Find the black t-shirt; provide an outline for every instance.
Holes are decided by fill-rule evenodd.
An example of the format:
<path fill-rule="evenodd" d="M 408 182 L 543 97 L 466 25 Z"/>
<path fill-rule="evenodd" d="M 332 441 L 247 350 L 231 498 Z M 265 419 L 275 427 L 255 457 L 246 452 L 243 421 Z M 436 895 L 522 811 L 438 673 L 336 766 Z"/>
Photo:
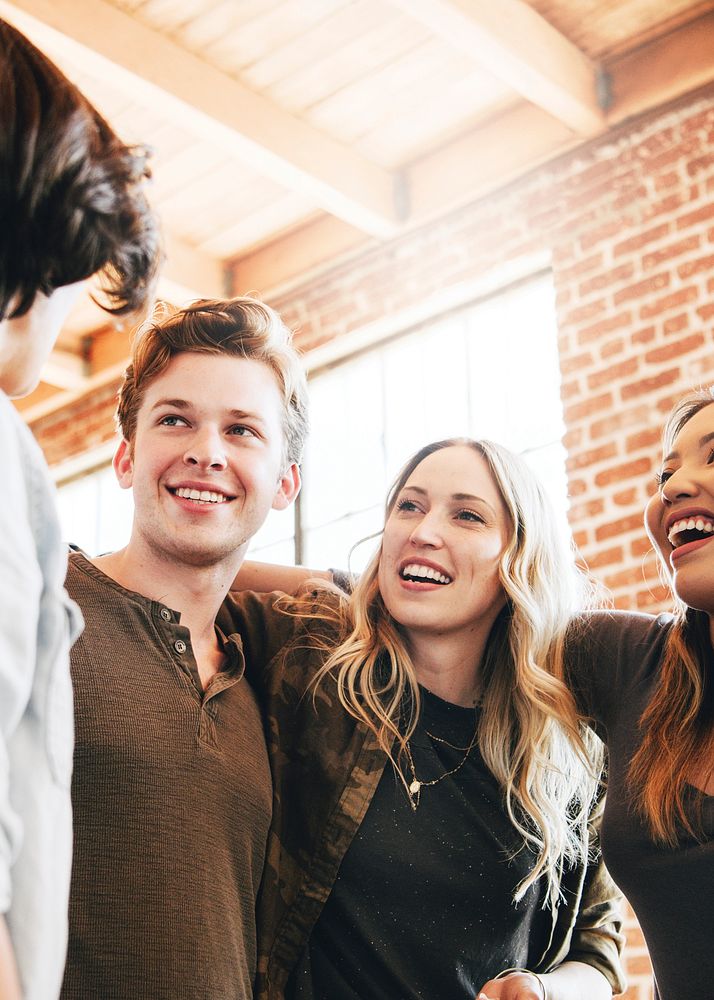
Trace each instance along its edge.
<path fill-rule="evenodd" d="M 286 994 L 294 1000 L 472 1000 L 483 983 L 503 969 L 514 966 L 536 967 L 548 946 L 552 923 L 550 909 L 543 909 L 543 882 L 532 888 L 517 905 L 512 901 L 515 888 L 532 868 L 534 859 L 508 818 L 499 787 L 475 746 L 455 773 L 421 790 L 419 807 L 413 811 L 403 785 L 388 763 L 363 822 L 342 863 L 339 874 Z M 424 704 L 421 722 L 410 744 L 417 777 L 423 782 L 442 776 L 462 762 L 478 722 L 478 710 L 452 705 L 423 690 Z M 412 777 L 405 763 L 407 782 Z"/>
<path fill-rule="evenodd" d="M 608 744 L 608 791 L 601 832 L 603 856 L 611 874 L 633 907 L 640 924 L 655 971 L 657 1000 L 710 1000 L 714 995 L 714 924 L 712 920 L 712 901 L 714 897 L 714 797 L 691 788 L 685 800 L 693 822 L 700 821 L 703 835 L 698 841 L 684 834 L 676 849 L 656 844 L 636 810 L 628 773 L 644 734 L 639 722 L 659 683 L 661 663 L 672 622 L 668 615 L 656 619 L 631 613 L 599 612 L 586 617 L 585 626 L 576 628 L 568 641 L 567 654 L 570 677 L 582 711 L 594 719 Z M 714 660 L 707 667 L 714 671 Z"/>

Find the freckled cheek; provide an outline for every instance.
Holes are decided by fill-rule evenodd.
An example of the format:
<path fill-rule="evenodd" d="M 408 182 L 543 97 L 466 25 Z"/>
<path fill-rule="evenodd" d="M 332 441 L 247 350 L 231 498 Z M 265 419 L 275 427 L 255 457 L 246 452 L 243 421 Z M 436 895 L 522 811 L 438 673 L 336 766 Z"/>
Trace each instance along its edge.
<path fill-rule="evenodd" d="M 379 559 L 378 574 L 377 574 L 380 587 L 382 586 L 395 564 L 395 560 L 389 550 L 383 546 L 380 555 Z"/>
<path fill-rule="evenodd" d="M 382 542 L 380 559 L 380 563 L 394 563 L 407 538 L 404 532 L 399 533 L 388 521 L 382 535 Z"/>

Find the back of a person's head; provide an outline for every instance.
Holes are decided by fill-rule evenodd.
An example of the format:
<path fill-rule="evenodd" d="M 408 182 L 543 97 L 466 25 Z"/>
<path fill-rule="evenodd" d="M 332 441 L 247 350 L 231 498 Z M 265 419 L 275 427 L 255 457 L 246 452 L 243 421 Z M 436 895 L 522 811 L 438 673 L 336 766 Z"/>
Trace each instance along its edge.
<path fill-rule="evenodd" d="M 181 309 L 172 309 L 159 303 L 153 317 L 140 328 L 134 341 L 131 360 L 120 389 L 117 416 L 123 437 L 131 444 L 135 437 L 138 412 L 148 385 L 165 370 L 175 356 L 188 353 L 224 355 L 255 360 L 270 367 L 282 396 L 286 463 L 299 462 L 308 428 L 307 384 L 300 358 L 292 344 L 292 335 L 276 311 L 252 297 L 237 297 L 229 300 L 198 300 Z"/>
<path fill-rule="evenodd" d="M 130 148 L 122 143 L 101 116 L 58 68 L 9 23 L 0 20 L 0 318 L 25 315 L 38 292 L 49 295 L 56 289 L 101 272 L 102 282 L 98 301 L 108 312 L 123 314 L 144 310 L 152 294 L 159 258 L 158 226 L 144 194 L 148 153 L 142 148 Z"/>

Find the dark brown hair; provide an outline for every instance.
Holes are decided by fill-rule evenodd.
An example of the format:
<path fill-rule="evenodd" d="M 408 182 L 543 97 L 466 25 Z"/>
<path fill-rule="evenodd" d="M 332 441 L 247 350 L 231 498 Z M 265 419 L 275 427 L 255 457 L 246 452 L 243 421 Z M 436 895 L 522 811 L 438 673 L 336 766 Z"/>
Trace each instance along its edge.
<path fill-rule="evenodd" d="M 148 152 L 144 147 L 129 147 L 122 143 L 101 116 L 57 67 L 9 23 L 0 20 L 0 319 L 25 315 L 38 292 L 48 295 L 56 289 L 102 272 L 101 296 L 97 303 L 115 315 L 142 310 L 151 298 L 159 259 L 158 226 L 144 194 Z"/>
<path fill-rule="evenodd" d="M 285 439 L 284 455 L 286 464 L 299 462 L 308 428 L 306 380 L 299 357 L 293 346 L 291 333 L 274 310 L 258 300 L 248 297 L 240 297 L 228 300 L 199 300 L 182 309 L 170 311 L 167 306 L 159 305 L 156 316 L 138 331 L 132 350 L 132 358 L 119 391 L 117 417 L 123 437 L 132 445 L 135 435 L 138 412 L 148 385 L 167 368 L 173 357 L 185 353 L 223 354 L 256 360 L 268 366 L 274 374 L 283 398 L 283 428 Z"/>

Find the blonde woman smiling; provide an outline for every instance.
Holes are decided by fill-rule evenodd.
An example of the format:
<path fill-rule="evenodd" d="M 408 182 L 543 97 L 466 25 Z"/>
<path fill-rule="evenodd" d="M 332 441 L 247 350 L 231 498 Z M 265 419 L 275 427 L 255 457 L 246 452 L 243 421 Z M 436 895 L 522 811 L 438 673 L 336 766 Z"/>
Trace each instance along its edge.
<path fill-rule="evenodd" d="M 522 462 L 495 444 L 458 439 L 426 446 L 408 462 L 390 494 L 381 547 L 349 598 L 320 588 L 293 599 L 241 594 L 224 626 L 241 632 L 250 676 L 265 704 L 275 786 L 273 824 L 259 908 L 261 932 L 257 997 L 344 1000 L 474 1000 L 603 1000 L 622 988 L 617 893 L 599 859 L 595 829 L 601 748 L 581 720 L 564 680 L 563 644 L 569 620 L 579 605 L 578 578 L 534 476 Z"/>

